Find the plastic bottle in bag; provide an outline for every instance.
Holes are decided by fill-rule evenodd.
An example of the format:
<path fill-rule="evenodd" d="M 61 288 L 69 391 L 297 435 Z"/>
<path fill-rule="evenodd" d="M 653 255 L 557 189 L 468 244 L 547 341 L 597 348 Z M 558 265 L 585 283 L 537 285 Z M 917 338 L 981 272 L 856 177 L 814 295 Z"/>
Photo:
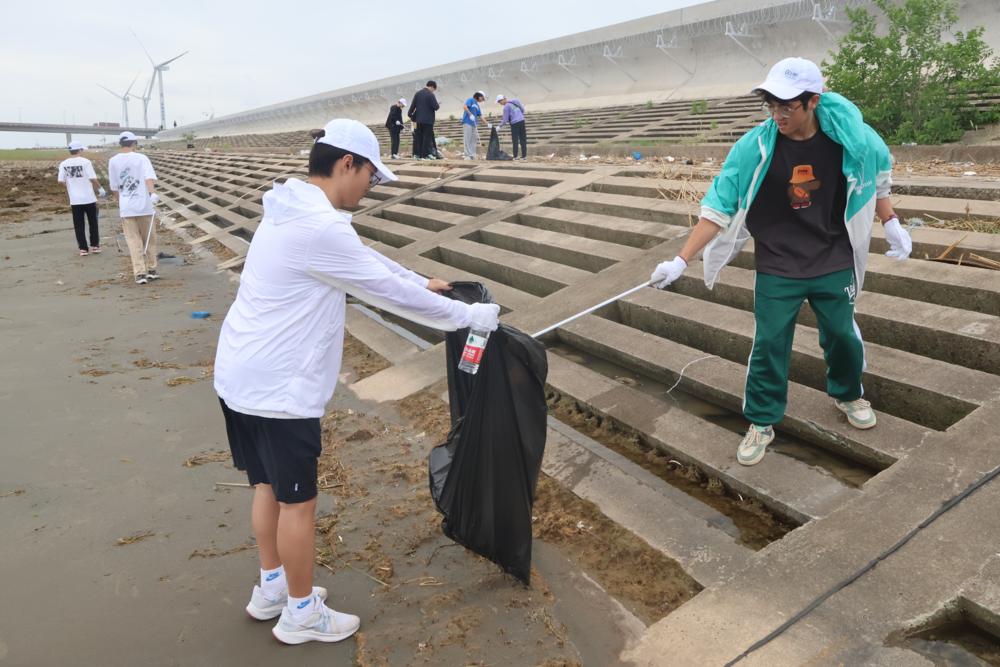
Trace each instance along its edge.
<path fill-rule="evenodd" d="M 470 328 L 468 337 L 458 367 L 462 371 L 475 375 L 478 371 L 484 350 L 491 332 L 476 330 Z"/>

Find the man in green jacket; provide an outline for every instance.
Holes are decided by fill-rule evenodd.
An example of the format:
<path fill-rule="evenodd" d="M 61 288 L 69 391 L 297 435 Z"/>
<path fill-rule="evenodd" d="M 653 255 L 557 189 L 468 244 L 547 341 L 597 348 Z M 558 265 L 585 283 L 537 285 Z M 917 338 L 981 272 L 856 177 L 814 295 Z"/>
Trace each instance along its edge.
<path fill-rule="evenodd" d="M 679 277 L 695 254 L 702 250 L 706 285 L 711 289 L 719 273 L 753 236 L 756 267 L 754 312 L 756 325 L 745 385 L 744 414 L 752 425 L 737 451 L 738 463 L 749 466 L 759 463 L 774 435 L 773 426 L 782 420 L 787 403 L 788 370 L 797 314 L 807 298 L 817 318 L 820 342 L 828 365 L 827 391 L 852 426 L 862 429 L 874 428 L 877 416 L 863 397 L 864 345 L 854 318 L 854 302 L 862 286 L 875 213 L 882 220 L 891 258 L 906 259 L 913 248 L 911 240 L 894 213 L 889 198 L 891 183 L 891 157 L 886 145 L 864 121 L 857 107 L 837 93 L 823 93 L 822 74 L 815 63 L 801 58 L 789 58 L 774 65 L 765 82 L 752 91 L 761 96 L 768 119 L 742 137 L 733 147 L 703 201 L 700 220 L 677 258 L 657 266 L 651 278 L 661 290 Z"/>

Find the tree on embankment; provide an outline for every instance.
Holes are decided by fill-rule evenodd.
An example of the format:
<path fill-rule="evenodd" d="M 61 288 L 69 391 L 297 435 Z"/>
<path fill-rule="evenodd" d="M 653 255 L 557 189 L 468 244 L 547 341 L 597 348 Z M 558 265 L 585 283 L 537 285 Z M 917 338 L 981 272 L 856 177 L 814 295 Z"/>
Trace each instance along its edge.
<path fill-rule="evenodd" d="M 832 62 L 822 61 L 827 86 L 851 100 L 860 108 L 866 122 L 889 144 L 911 143 L 928 144 L 957 141 L 969 130 L 1000 121 L 1000 105 L 993 103 L 984 104 L 982 100 L 1000 95 L 1000 58 L 993 59 L 993 50 L 981 39 L 985 29 L 980 25 L 966 32 L 956 31 L 949 41 L 947 35 L 958 20 L 958 3 L 951 0 L 908 0 L 900 6 L 886 0 L 875 0 L 875 4 L 887 19 L 888 31 L 883 36 L 877 26 L 877 15 L 863 8 L 845 10 L 853 25 L 848 34 L 839 40 L 839 52 L 829 51 Z"/>

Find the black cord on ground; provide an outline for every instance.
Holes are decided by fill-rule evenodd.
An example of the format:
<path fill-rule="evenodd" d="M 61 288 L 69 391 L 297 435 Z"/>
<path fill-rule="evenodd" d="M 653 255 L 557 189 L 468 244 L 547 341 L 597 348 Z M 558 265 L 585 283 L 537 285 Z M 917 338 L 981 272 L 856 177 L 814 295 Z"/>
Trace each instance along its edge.
<path fill-rule="evenodd" d="M 897 551 L 921 531 L 976 490 L 1000 474 L 999 466 L 985 476 L 945 503 L 936 511 L 894 545 L 871 561 L 861 569 L 823 594 L 808 606 L 764 638 L 758 641 L 724 666 L 731 667 L 753 652 L 769 643 L 787 630 L 836 593 L 848 586 L 875 567 L 878 563 Z"/>

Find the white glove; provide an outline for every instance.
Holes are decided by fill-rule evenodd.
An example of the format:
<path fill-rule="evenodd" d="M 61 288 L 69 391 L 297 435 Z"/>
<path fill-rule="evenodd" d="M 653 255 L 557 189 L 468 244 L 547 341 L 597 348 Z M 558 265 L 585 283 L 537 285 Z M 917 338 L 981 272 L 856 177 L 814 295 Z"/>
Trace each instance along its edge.
<path fill-rule="evenodd" d="M 402 125 L 401 121 L 396 121 L 396 125 L 398 125 L 402 126 Z"/>
<path fill-rule="evenodd" d="M 100 187 L 98 191 L 98 195 L 102 198 L 106 198 L 106 192 L 104 188 Z"/>
<path fill-rule="evenodd" d="M 885 254 L 889 257 L 894 257 L 901 261 L 908 258 L 912 250 L 912 240 L 908 232 L 903 230 L 897 217 L 894 216 L 884 223 L 885 238 L 890 245 L 890 251 Z"/>
<path fill-rule="evenodd" d="M 150 198 L 151 203 L 155 206 L 158 203 L 159 199 L 158 195 L 154 192 L 155 193 L 151 193 Z"/>
<path fill-rule="evenodd" d="M 485 304 L 478 303 L 469 305 L 471 314 L 469 327 L 472 329 L 492 332 L 498 328 L 500 307 L 498 304 Z"/>
<path fill-rule="evenodd" d="M 687 262 L 681 257 L 677 256 L 673 260 L 659 264 L 654 271 L 650 279 L 658 289 L 664 289 L 677 279 L 688 266 Z"/>
<path fill-rule="evenodd" d="M 487 127 L 488 129 L 492 129 L 493 128 L 492 124 L 487 123 Z"/>

